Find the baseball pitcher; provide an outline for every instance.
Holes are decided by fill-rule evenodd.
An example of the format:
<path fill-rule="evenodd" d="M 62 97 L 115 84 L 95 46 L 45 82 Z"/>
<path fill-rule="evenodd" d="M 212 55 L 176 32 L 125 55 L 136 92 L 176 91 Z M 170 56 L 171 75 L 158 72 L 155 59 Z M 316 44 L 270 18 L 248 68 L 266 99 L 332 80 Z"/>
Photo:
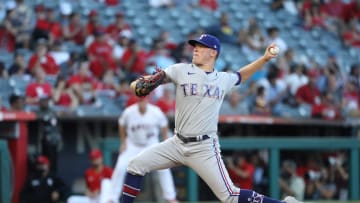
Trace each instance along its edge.
<path fill-rule="evenodd" d="M 141 77 L 130 84 L 138 96 L 145 96 L 162 83 L 173 82 L 176 86 L 175 136 L 168 139 L 145 150 L 130 161 L 128 167 L 120 203 L 133 203 L 136 196 L 140 191 L 142 177 L 150 171 L 168 168 L 180 165 L 185 165 L 190 167 L 205 181 L 221 202 L 230 203 L 300 203 L 294 197 L 287 197 L 282 201 L 270 198 L 251 190 L 241 189 L 234 186 L 225 167 L 221 156 L 217 129 L 219 110 L 226 93 L 230 92 L 232 88 L 249 79 L 256 71 L 260 69 L 270 60 L 278 56 L 278 49 L 273 43 L 267 47 L 263 56 L 233 73 L 219 72 L 214 69 L 216 60 L 221 50 L 219 39 L 211 35 L 203 34 L 197 39 L 187 41 L 194 47 L 192 63 L 188 64 L 182 63 L 172 65 L 151 75 Z"/>

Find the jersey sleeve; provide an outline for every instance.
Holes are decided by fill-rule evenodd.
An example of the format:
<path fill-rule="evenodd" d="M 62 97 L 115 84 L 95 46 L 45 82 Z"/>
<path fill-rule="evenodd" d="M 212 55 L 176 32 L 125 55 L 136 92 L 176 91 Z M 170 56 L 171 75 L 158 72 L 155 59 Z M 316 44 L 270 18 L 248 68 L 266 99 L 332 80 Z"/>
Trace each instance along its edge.
<path fill-rule="evenodd" d="M 167 77 L 171 80 L 171 82 L 177 83 L 179 74 L 178 75 L 179 69 L 179 64 L 176 64 L 169 66 L 163 70 L 165 71 Z"/>
<path fill-rule="evenodd" d="M 240 85 L 241 81 L 242 77 L 241 79 L 241 74 L 238 72 L 235 72 L 231 73 L 226 73 L 225 80 L 226 82 L 227 80 L 227 90 L 229 91 L 234 87 Z"/>

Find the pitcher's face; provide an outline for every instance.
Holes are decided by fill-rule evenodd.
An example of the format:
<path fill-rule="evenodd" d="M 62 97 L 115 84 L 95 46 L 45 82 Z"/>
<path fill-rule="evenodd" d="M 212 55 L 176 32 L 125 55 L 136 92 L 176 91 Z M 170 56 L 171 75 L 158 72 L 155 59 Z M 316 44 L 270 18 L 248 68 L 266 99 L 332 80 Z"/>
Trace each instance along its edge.
<path fill-rule="evenodd" d="M 215 60 L 217 53 L 217 51 L 207 47 L 201 44 L 195 44 L 193 52 L 193 58 L 192 60 L 193 64 L 198 65 L 196 66 L 201 66 L 205 64 L 208 64 L 211 60 L 211 62 Z"/>

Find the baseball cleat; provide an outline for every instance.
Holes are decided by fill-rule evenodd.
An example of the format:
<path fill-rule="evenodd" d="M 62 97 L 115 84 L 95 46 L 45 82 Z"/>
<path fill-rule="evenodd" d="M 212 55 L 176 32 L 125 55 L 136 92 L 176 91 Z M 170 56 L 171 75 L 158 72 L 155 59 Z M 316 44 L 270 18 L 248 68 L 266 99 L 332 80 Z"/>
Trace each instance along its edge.
<path fill-rule="evenodd" d="M 297 200 L 293 197 L 292 196 L 288 196 L 284 198 L 286 199 L 282 200 L 287 203 L 304 203 Z"/>

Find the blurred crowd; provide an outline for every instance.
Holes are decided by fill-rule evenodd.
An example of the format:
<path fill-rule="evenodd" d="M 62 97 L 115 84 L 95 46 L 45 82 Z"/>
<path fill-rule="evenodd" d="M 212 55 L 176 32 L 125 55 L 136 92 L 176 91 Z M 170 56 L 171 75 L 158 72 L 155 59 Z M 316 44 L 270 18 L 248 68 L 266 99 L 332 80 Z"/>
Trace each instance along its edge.
<path fill-rule="evenodd" d="M 81 105 L 101 106 L 100 98 L 111 98 L 122 110 L 132 98 L 128 83 L 141 75 L 151 73 L 156 66 L 163 68 L 177 62 L 191 62 L 192 48 L 186 44 L 187 40 L 205 32 L 215 35 L 225 44 L 237 45 L 249 60 L 261 55 L 265 47 L 270 43 L 275 43 L 280 47 L 281 53 L 277 60 L 257 73 L 250 81 L 231 93 L 226 99 L 220 114 L 250 114 L 289 117 L 311 117 L 332 120 L 359 116 L 359 87 L 359 64 L 353 64 L 349 72 L 337 62 L 337 50 L 329 50 L 325 64 L 320 64 L 314 59 L 301 57 L 281 36 L 281 31 L 277 26 L 265 27 L 254 16 L 249 16 L 247 24 L 239 30 L 232 28 L 228 13 L 222 11 L 219 18 L 209 26 L 199 28 L 188 33 L 186 38 L 179 42 L 173 41 L 170 30 L 162 30 L 157 38 L 153 39 L 150 48 L 144 48 L 134 34 L 134 28 L 126 20 L 125 13 L 120 11 L 116 12 L 108 25 L 102 24 L 97 10 L 91 10 L 85 15 L 71 8 L 71 4 L 62 1 L 57 7 L 40 4 L 30 7 L 23 0 L 7 1 L 4 5 L 5 11 L 0 30 L 0 45 L 3 51 L 13 54 L 14 61 L 8 66 L 0 61 L 1 79 L 11 81 L 21 89 L 9 97 L 2 98 L 7 100 L 16 96 L 21 97 L 25 109 L 37 109 L 41 98 L 50 98 L 51 106 L 56 107 L 57 113 L 71 113 Z M 340 41 L 344 35 L 344 46 L 356 46 L 359 39 L 359 1 L 355 0 L 346 3 L 341 0 L 320 1 L 316 0 L 292 1 L 275 0 L 270 5 L 273 10 L 286 9 L 297 14 L 305 29 L 311 29 L 316 26 L 337 34 Z M 149 6 L 155 8 L 162 7 L 169 10 L 181 6 L 193 9 L 218 10 L 221 5 L 215 0 L 184 1 L 164 0 L 149 0 Z M 174 87 L 163 87 L 154 92 L 152 100 L 171 116 L 174 111 Z M 219 62 L 216 68 L 223 71 L 232 71 L 237 69 L 233 65 Z M 2 110 L 13 110 L 10 101 L 3 102 Z M 106 6 L 117 6 L 122 1 L 105 1 Z"/>
<path fill-rule="evenodd" d="M 312 152 L 302 154 L 302 157 L 282 157 L 280 169 L 279 184 L 281 196 L 284 197 L 290 195 L 295 197 L 300 200 L 337 200 L 346 201 L 348 198 L 348 180 L 349 176 L 347 155 L 347 151 L 337 151 L 324 153 Z M 231 178 L 236 186 L 245 189 L 254 189 L 264 194 L 268 194 L 268 183 L 269 179 L 268 162 L 268 155 L 266 151 L 235 151 L 232 155 L 227 157 L 226 164 Z"/>

